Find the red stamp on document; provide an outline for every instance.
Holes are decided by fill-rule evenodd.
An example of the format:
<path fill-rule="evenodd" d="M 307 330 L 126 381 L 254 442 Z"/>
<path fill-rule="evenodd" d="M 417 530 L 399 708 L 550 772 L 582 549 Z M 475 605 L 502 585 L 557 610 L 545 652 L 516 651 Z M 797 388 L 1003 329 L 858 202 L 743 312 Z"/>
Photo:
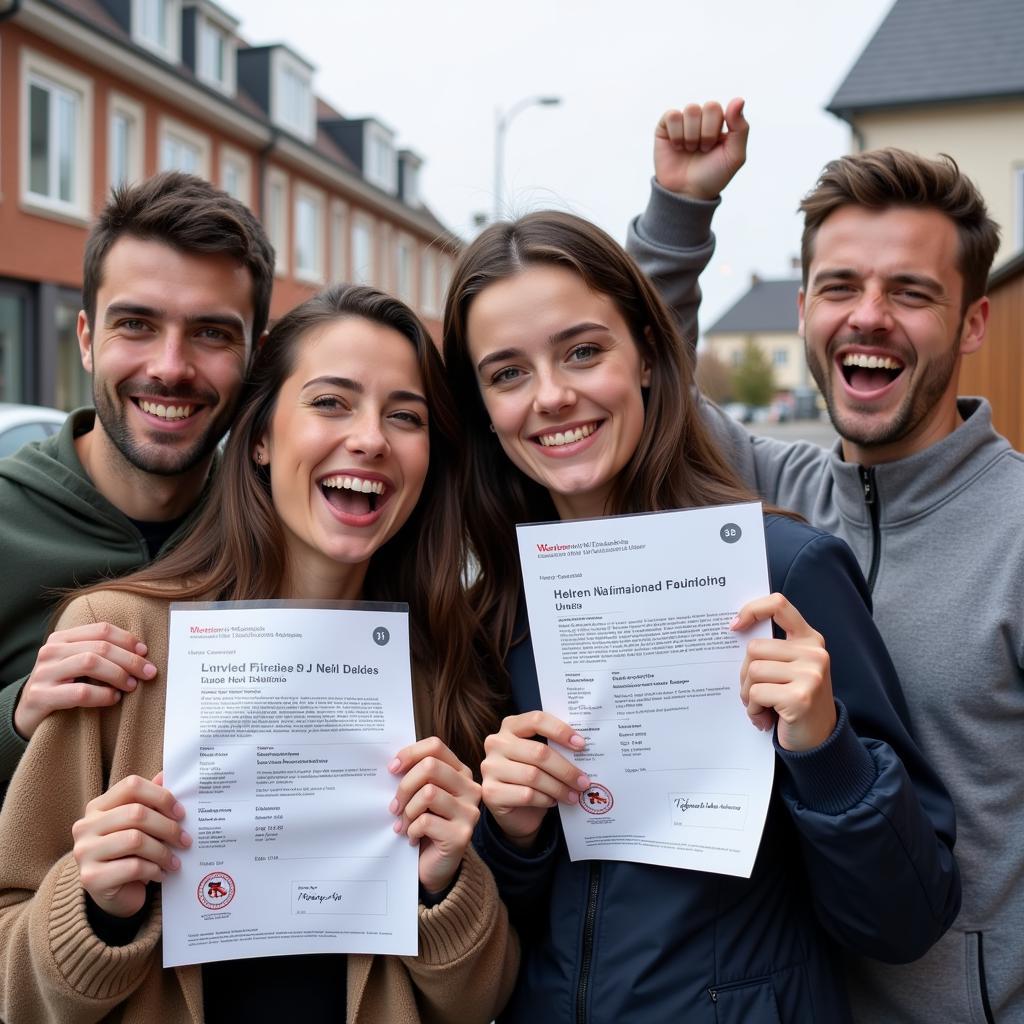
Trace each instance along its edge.
<path fill-rule="evenodd" d="M 581 807 L 590 814 L 601 815 L 608 813 L 614 805 L 612 794 L 608 788 L 598 783 L 593 783 L 585 791 L 580 794 L 578 799 Z"/>
<path fill-rule="evenodd" d="M 197 891 L 197 897 L 202 906 L 210 910 L 217 911 L 222 910 L 227 907 L 234 898 L 236 890 L 233 878 L 225 872 L 215 872 L 206 875 L 199 884 Z"/>

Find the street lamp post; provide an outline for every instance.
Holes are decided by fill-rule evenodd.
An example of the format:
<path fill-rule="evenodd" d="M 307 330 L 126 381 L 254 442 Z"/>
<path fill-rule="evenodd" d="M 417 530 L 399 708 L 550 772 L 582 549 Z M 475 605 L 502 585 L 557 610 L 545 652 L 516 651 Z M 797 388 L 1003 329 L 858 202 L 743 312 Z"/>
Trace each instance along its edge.
<path fill-rule="evenodd" d="M 494 221 L 500 220 L 503 213 L 503 180 L 505 136 L 511 121 L 524 110 L 532 106 L 557 106 L 562 102 L 559 96 L 532 96 L 521 99 L 503 113 L 500 108 L 496 111 L 494 157 Z"/>

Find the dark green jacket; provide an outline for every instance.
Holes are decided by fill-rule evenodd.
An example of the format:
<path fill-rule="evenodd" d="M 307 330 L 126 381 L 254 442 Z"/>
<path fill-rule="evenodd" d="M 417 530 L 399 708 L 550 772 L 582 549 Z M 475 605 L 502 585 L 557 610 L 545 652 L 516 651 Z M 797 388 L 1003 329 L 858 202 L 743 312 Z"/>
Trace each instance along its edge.
<path fill-rule="evenodd" d="M 144 537 L 129 519 L 95 490 L 78 458 L 73 438 L 91 429 L 95 413 L 89 408 L 72 413 L 57 436 L 28 445 L 0 463 L 0 608 L 0 799 L 27 744 L 14 730 L 13 715 L 17 697 L 50 630 L 50 616 L 64 589 L 87 585 L 104 576 L 120 575 L 149 561 L 150 557 Z M 167 541 L 165 548 L 178 539 L 188 526 L 188 521 Z"/>

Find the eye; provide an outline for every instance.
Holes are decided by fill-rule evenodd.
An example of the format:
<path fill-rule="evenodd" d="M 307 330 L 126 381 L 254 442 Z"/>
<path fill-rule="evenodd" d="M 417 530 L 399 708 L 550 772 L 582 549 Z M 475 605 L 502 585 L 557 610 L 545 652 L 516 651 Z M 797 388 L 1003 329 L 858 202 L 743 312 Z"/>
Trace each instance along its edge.
<path fill-rule="evenodd" d="M 313 408 L 326 412 L 339 411 L 343 411 L 347 409 L 347 403 L 339 396 L 331 394 L 325 394 L 314 397 L 308 404 Z"/>
<path fill-rule="evenodd" d="M 583 343 L 574 347 L 570 352 L 567 358 L 571 361 L 584 362 L 597 356 L 601 351 L 598 346 L 592 343 Z"/>
<path fill-rule="evenodd" d="M 412 410 L 406 410 L 402 409 L 389 414 L 389 418 L 411 427 L 420 428 L 424 427 L 426 424 L 424 417 Z"/>
<path fill-rule="evenodd" d="M 204 340 L 222 343 L 230 343 L 235 340 L 234 335 L 229 331 L 221 327 L 208 326 L 197 329 L 197 336 Z"/>
<path fill-rule="evenodd" d="M 147 330 L 149 326 L 146 321 L 136 318 L 127 318 L 118 322 L 116 326 L 120 329 L 130 333 L 139 333 Z"/>
<path fill-rule="evenodd" d="M 822 286 L 819 290 L 819 294 L 830 295 L 841 297 L 853 293 L 854 289 L 851 285 L 844 283 L 834 283 Z"/>
<path fill-rule="evenodd" d="M 522 376 L 522 371 L 516 367 L 510 366 L 502 369 L 498 371 L 491 376 L 490 383 L 494 385 L 509 384 L 514 382 Z"/>
<path fill-rule="evenodd" d="M 930 296 L 926 293 L 912 289 L 902 289 L 895 292 L 895 296 L 903 301 L 907 301 L 913 304 L 918 304 L 930 301 Z"/>

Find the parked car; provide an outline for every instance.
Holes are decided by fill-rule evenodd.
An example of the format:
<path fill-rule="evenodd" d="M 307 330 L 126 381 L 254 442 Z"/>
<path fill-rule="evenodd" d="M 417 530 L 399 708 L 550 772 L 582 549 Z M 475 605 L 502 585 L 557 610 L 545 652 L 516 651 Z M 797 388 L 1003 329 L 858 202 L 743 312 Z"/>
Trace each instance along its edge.
<path fill-rule="evenodd" d="M 726 404 L 722 407 L 724 412 L 738 422 L 746 424 L 753 422 L 753 409 L 745 403 L 737 402 L 731 402 Z"/>
<path fill-rule="evenodd" d="M 43 439 L 57 433 L 67 416 L 66 412 L 46 407 L 14 404 L 10 403 L 0 403 L 0 458 L 7 457 L 29 442 Z"/>

